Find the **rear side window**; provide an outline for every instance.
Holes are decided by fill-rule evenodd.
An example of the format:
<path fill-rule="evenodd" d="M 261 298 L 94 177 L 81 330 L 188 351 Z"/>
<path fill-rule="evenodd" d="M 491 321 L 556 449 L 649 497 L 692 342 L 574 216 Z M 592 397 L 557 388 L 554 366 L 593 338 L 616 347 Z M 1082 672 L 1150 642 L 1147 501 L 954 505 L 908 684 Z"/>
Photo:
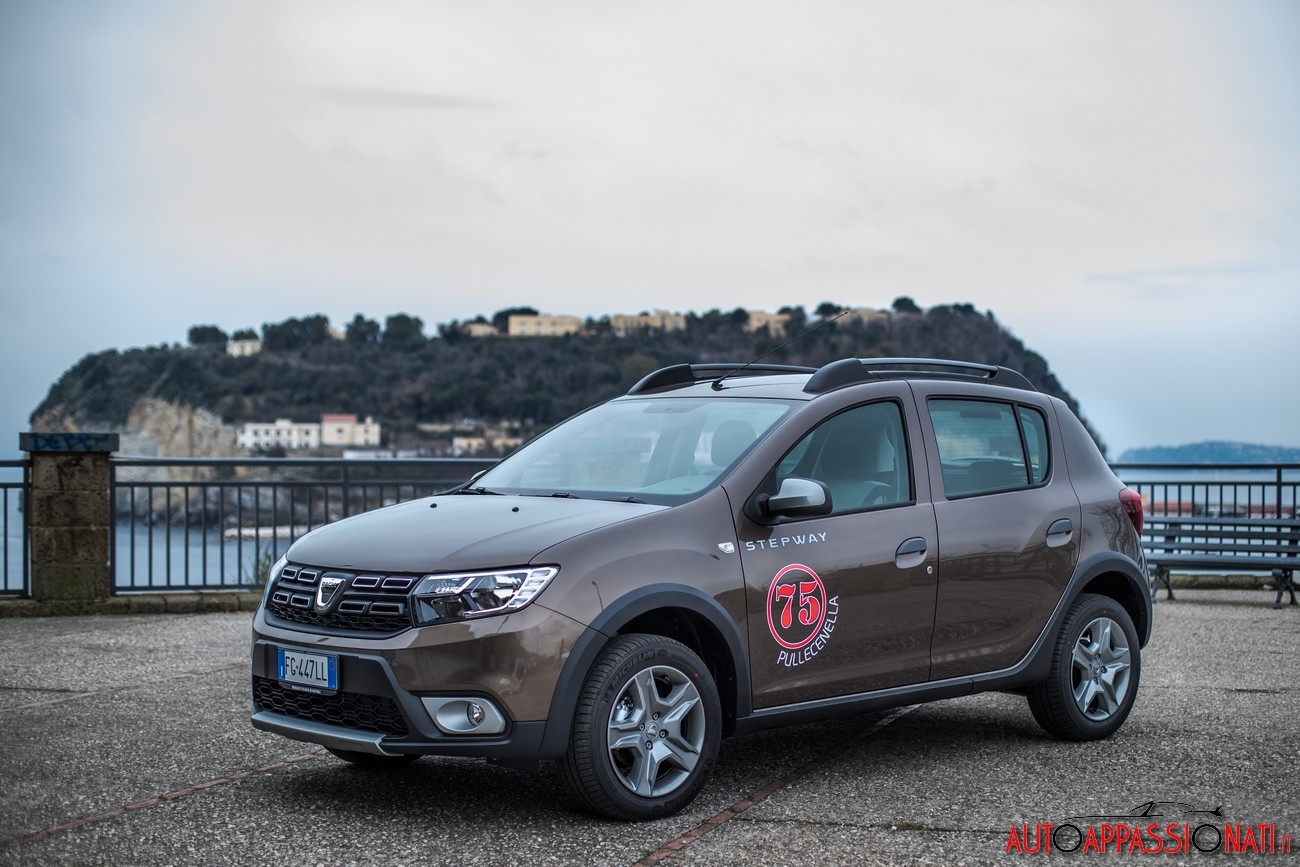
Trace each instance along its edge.
<path fill-rule="evenodd" d="M 1035 485 L 1044 483 L 1047 479 L 1048 459 L 1050 452 L 1048 448 L 1046 420 L 1039 410 L 1021 405 L 1018 410 L 1024 436 L 1029 463 L 1030 475 L 1030 483 Z"/>
<path fill-rule="evenodd" d="M 1020 489 L 1044 483 L 1048 477 L 1048 445 L 1046 420 L 1040 411 L 1032 407 L 987 401 L 948 399 L 931 399 L 928 404 L 941 462 L 945 493 L 950 498 Z"/>

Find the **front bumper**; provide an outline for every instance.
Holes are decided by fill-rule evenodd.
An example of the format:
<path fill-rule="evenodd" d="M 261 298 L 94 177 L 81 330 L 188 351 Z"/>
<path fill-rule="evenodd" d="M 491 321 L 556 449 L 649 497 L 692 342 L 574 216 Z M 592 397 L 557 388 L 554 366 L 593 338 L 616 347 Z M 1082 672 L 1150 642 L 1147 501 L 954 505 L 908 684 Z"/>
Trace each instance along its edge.
<path fill-rule="evenodd" d="M 585 630 L 574 622 L 536 605 L 520 612 L 470 623 L 457 623 L 413 629 L 389 638 L 371 640 L 301 631 L 268 622 L 260 610 L 255 619 L 252 653 L 252 724 L 256 728 L 333 749 L 384 755 L 419 754 L 480 757 L 514 762 L 557 757 L 545 754 L 547 718 L 570 649 Z M 277 647 L 338 657 L 338 690 L 299 691 L 277 680 Z M 473 703 L 486 710 L 485 734 L 447 724 L 448 708 L 466 707 Z"/>

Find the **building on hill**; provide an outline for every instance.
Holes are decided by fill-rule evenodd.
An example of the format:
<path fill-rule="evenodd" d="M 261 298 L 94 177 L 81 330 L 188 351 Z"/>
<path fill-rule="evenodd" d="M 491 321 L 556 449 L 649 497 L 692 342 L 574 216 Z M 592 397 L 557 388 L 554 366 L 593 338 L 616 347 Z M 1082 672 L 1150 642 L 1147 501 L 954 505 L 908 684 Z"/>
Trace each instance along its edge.
<path fill-rule="evenodd" d="M 474 321 L 461 324 L 460 327 L 461 331 L 469 336 L 474 338 L 495 337 L 500 336 L 500 333 L 496 327 L 490 323 Z"/>
<path fill-rule="evenodd" d="M 326 448 L 375 448 L 381 444 L 381 425 L 368 415 L 363 422 L 354 414 L 322 414 L 320 422 L 299 423 L 288 419 L 277 419 L 273 422 L 252 422 L 241 425 L 237 433 L 237 446 L 244 451 L 282 449 L 287 451 Z"/>
<path fill-rule="evenodd" d="M 844 316 L 836 322 L 856 322 L 860 324 L 866 324 L 877 318 L 888 318 L 890 314 L 886 311 L 867 307 L 857 307 L 846 312 Z"/>
<path fill-rule="evenodd" d="M 321 445 L 326 448 L 339 447 L 376 447 L 380 446 L 381 427 L 372 416 L 367 416 L 364 421 L 358 421 L 357 414 L 323 414 L 321 418 Z"/>
<path fill-rule="evenodd" d="M 581 329 L 582 323 L 581 319 L 575 316 L 544 314 L 537 315 L 511 314 L 508 319 L 508 335 L 512 337 L 527 336 L 561 336 L 578 333 Z"/>
<path fill-rule="evenodd" d="M 317 423 L 297 423 L 285 417 L 271 422 L 254 422 L 241 425 L 237 433 L 237 447 L 246 451 L 274 449 L 295 450 L 320 448 L 321 425 Z"/>
<path fill-rule="evenodd" d="M 640 314 L 636 315 L 616 314 L 610 316 L 610 324 L 612 332 L 617 336 L 623 337 L 642 329 L 646 329 L 665 332 L 685 330 L 686 320 L 684 315 L 661 310 L 657 310 L 650 314 Z"/>
<path fill-rule="evenodd" d="M 503 455 L 516 448 L 522 443 L 522 437 L 490 432 L 482 434 L 459 435 L 452 438 L 451 452 L 453 456 L 462 457 Z"/>
<path fill-rule="evenodd" d="M 227 342 L 226 347 L 227 354 L 233 357 L 246 357 L 258 354 L 262 348 L 262 341 L 257 338 L 248 338 L 246 339 L 232 339 Z"/>
<path fill-rule="evenodd" d="M 773 337 L 784 336 L 789 315 L 781 313 L 770 313 L 763 311 L 751 310 L 747 312 L 748 316 L 745 328 L 747 332 L 756 332 L 764 329 Z"/>

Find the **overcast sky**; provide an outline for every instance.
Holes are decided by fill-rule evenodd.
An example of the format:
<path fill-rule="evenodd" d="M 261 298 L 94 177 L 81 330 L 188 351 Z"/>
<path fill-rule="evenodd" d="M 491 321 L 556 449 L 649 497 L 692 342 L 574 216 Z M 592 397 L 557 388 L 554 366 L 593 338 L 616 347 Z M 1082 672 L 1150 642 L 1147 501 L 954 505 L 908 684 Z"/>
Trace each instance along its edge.
<path fill-rule="evenodd" d="M 682 311 L 834 303 L 884 307 L 903 294 L 923 305 L 970 303 L 995 317 L 1047 361 L 1116 456 L 1128 447 L 1225 439 L 1300 447 L 1300 5 L 1287 0 L 1226 2 L 675 2 L 193 2 L 4 0 L 0 15 L 0 456 L 16 452 L 17 435 L 54 380 L 87 352 L 184 341 L 190 325 L 212 323 L 228 331 L 321 312 L 339 327 L 359 312 L 375 320 L 402 311 L 435 325 L 522 304 L 581 317 L 658 308 Z"/>

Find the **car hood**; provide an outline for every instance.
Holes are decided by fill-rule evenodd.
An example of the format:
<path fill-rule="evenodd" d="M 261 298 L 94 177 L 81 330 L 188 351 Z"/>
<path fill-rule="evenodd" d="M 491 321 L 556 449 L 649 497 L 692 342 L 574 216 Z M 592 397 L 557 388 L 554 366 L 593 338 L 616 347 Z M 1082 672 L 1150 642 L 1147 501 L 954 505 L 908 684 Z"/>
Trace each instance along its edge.
<path fill-rule="evenodd" d="M 560 542 L 598 528 L 662 510 L 664 506 L 605 501 L 495 495 L 448 495 L 422 499 L 375 510 L 321 527 L 305 535 L 291 546 L 287 555 L 292 562 L 320 567 L 393 572 L 438 572 L 526 565 L 540 552 Z"/>

